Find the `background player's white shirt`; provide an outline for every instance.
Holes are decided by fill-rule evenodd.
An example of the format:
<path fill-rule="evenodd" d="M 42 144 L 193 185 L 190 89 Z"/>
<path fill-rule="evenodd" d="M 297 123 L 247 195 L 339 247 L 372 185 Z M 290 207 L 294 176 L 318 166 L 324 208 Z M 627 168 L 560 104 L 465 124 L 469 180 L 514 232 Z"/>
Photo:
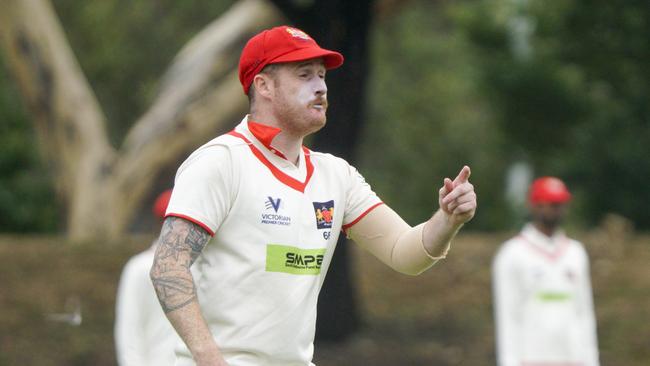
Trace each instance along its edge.
<path fill-rule="evenodd" d="M 116 301 L 116 320 L 114 333 L 118 365 L 123 366 L 159 366 L 174 365 L 175 359 L 174 348 L 181 340 L 166 317 L 160 305 L 149 275 L 155 252 L 153 247 L 132 257 L 125 266 L 120 279 Z"/>
<path fill-rule="evenodd" d="M 246 118 L 232 133 L 216 138 L 193 153 L 179 169 L 166 215 L 187 218 L 215 235 L 192 267 L 202 312 L 217 342 L 230 366 L 306 366 L 311 364 L 318 295 L 331 259 L 339 233 L 343 227 L 351 225 L 381 202 L 355 169 L 342 160 L 331 155 L 303 150 L 297 167 L 270 151 L 250 132 Z M 188 350 L 183 346 L 178 351 L 180 365 L 192 365 Z"/>
<path fill-rule="evenodd" d="M 493 265 L 493 281 L 497 335 L 497 357 L 499 366 L 595 366 L 599 364 L 588 258 L 582 243 L 567 238 L 561 231 L 549 238 L 529 223 L 518 236 L 504 243 L 495 258 Z"/>

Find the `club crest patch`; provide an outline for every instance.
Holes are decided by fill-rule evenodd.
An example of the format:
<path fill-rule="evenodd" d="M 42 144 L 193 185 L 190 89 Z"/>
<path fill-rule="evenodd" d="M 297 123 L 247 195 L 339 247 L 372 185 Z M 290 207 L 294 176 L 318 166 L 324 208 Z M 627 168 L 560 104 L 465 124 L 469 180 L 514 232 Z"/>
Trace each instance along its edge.
<path fill-rule="evenodd" d="M 334 210 L 334 199 L 326 202 L 313 202 L 316 217 L 316 221 L 317 229 L 331 229 L 333 220 Z"/>
<path fill-rule="evenodd" d="M 310 38 L 306 33 L 300 30 L 295 28 L 287 27 L 286 30 L 289 34 L 295 38 L 297 38 L 305 40 L 309 40 Z"/>

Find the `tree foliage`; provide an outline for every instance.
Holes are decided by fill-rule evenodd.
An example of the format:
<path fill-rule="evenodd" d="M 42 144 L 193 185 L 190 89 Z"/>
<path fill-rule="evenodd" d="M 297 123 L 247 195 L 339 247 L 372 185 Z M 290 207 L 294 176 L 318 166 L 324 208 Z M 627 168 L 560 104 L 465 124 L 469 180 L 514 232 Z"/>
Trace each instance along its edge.
<path fill-rule="evenodd" d="M 37 150 L 32 142 L 35 138 L 29 122 L 22 108 L 21 101 L 10 85 L 10 80 L 1 61 L 0 63 L 0 231 L 25 232 L 42 232 L 53 231 L 58 228 L 57 203 L 54 199 L 52 184 L 49 179 L 44 179 L 45 168 L 41 161 Z"/>
<path fill-rule="evenodd" d="M 53 4 L 62 22 L 72 49 L 111 123 L 106 128 L 114 146 L 119 145 L 129 127 L 151 102 L 157 89 L 160 76 L 176 52 L 196 33 L 235 1 L 217 1 L 193 0 L 180 2 L 168 1 L 93 1 L 55 0 Z M 1 122 L 0 167 L 0 231 L 24 232 L 56 231 L 65 221 L 65 214 L 55 196 L 50 172 L 42 160 L 34 132 L 14 82 L 10 77 L 3 61 L 0 73 L 0 118 Z"/>
<path fill-rule="evenodd" d="M 479 1 L 464 5 L 459 17 L 461 25 L 479 56 L 481 72 L 482 94 L 488 97 L 498 113 L 495 118 L 509 143 L 508 151 L 523 149 L 539 174 L 552 174 L 565 177 L 576 192 L 581 215 L 592 223 L 608 212 L 616 212 L 634 220 L 640 228 L 650 227 L 650 212 L 644 207 L 650 198 L 650 192 L 643 187 L 650 176 L 650 165 L 645 157 L 650 139 L 650 69 L 646 66 L 650 51 L 650 8 L 645 1 L 614 2 L 577 0 L 562 2 L 530 1 Z M 526 19 L 534 26 L 529 38 L 532 51 L 530 57 L 519 57 L 513 48 L 513 19 Z"/>
<path fill-rule="evenodd" d="M 116 236 L 124 231 L 161 169 L 179 159 L 179 155 L 205 141 L 207 137 L 231 122 L 234 115 L 240 116 L 245 107 L 245 97 L 236 92 L 240 89 L 236 74 L 236 56 L 230 51 L 260 29 L 276 23 L 282 18 L 269 3 L 262 0 L 240 1 L 195 35 L 174 59 L 164 76 L 151 106 L 143 116 L 133 123 L 120 148 L 111 147 L 106 137 L 106 118 L 64 35 L 58 18 L 48 0 L 10 1 L 5 2 L 2 24 L 2 45 L 6 58 L 34 124 L 40 150 L 53 177 L 57 196 L 64 202 L 66 229 L 68 236 L 81 240 L 107 235 Z"/>
<path fill-rule="evenodd" d="M 508 227 L 513 222 L 503 196 L 504 174 L 509 164 L 523 159 L 532 165 L 536 175 L 556 174 L 566 179 L 576 195 L 576 215 L 594 224 L 605 212 L 616 212 L 633 219 L 640 228 L 650 226 L 650 212 L 644 208 L 650 197 L 644 183 L 650 178 L 650 165 L 645 158 L 650 139 L 650 68 L 646 67 L 650 54 L 650 9 L 645 1 L 633 0 L 622 2 L 574 0 L 555 2 L 536 0 L 480 0 L 457 2 L 414 0 L 408 2 L 380 1 L 377 8 L 386 9 L 372 27 L 368 100 L 368 123 L 363 127 L 358 166 L 382 197 L 413 223 L 425 218 L 435 207 L 436 190 L 442 177 L 454 175 L 462 164 L 471 164 L 480 206 L 471 229 L 494 229 Z M 179 2 L 169 0 L 105 1 L 54 0 L 54 4 L 81 65 L 112 124 L 107 129 L 113 145 L 118 146 L 131 124 L 153 99 L 160 74 L 183 43 L 235 1 L 192 0 Z M 46 170 L 35 151 L 34 137 L 5 67 L 0 72 L 0 231 L 55 231 L 59 212 Z M 313 2 L 287 1 L 295 7 L 308 6 Z"/>
<path fill-rule="evenodd" d="M 200 0 L 175 1 L 171 0 L 107 1 L 53 0 L 53 4 L 64 26 L 67 37 L 111 124 L 108 129 L 113 145 L 118 146 L 132 124 L 150 105 L 157 91 L 161 76 L 179 49 L 205 26 L 227 10 L 236 0 L 220 0 L 216 1 Z"/>
<path fill-rule="evenodd" d="M 370 114 L 362 147 L 362 161 L 368 179 L 383 198 L 413 224 L 426 219 L 437 207 L 437 194 L 444 177 L 454 178 L 465 163 L 472 168 L 471 180 L 476 188 L 480 207 L 471 225 L 475 230 L 507 226 L 507 210 L 502 199 L 502 177 L 506 162 L 502 157 L 501 133 L 493 118 L 494 111 L 484 96 L 477 92 L 475 79 L 480 70 L 476 62 L 467 56 L 471 50 L 452 20 L 450 8 L 441 3 L 419 1 L 377 22 L 372 41 L 373 52 L 369 98 Z"/>

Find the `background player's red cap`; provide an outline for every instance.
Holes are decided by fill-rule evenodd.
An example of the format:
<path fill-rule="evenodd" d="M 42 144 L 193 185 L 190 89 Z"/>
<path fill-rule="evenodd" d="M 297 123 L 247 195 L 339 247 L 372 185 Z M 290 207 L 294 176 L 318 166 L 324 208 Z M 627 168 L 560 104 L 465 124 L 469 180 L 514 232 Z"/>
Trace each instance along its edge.
<path fill-rule="evenodd" d="M 171 198 L 172 190 L 170 189 L 161 193 L 156 199 L 152 208 L 153 213 L 157 217 L 164 218 L 166 213 L 167 207 Z"/>
<path fill-rule="evenodd" d="M 262 31 L 249 40 L 242 51 L 239 64 L 239 78 L 245 93 L 248 93 L 254 77 L 268 64 L 300 61 L 323 57 L 326 69 L 333 69 L 342 65 L 344 58 L 340 53 L 322 48 L 308 35 L 299 29 L 287 26 L 281 26 Z"/>
<path fill-rule="evenodd" d="M 571 195 L 566 186 L 561 180 L 555 177 L 547 177 L 549 176 L 536 179 L 531 185 L 529 193 L 529 202 L 533 204 L 542 203 L 563 203 L 567 202 L 571 199 Z"/>

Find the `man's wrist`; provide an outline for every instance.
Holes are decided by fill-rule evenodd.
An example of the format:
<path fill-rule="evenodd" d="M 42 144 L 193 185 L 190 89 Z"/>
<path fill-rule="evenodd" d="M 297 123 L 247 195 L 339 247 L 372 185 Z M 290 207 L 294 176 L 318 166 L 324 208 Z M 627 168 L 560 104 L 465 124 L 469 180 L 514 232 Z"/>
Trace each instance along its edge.
<path fill-rule="evenodd" d="M 440 230 L 451 234 L 450 237 L 453 237 L 460 229 L 464 224 L 464 222 L 457 221 L 452 213 L 448 213 L 442 209 L 438 209 L 432 218 L 434 220 L 436 220 L 436 216 L 440 216 L 439 221 L 441 225 Z"/>
<path fill-rule="evenodd" d="M 423 246 L 428 255 L 433 259 L 441 259 L 446 257 L 450 247 L 450 242 L 463 225 L 462 223 L 454 223 L 452 216 L 441 209 L 439 209 L 426 224 L 423 230 Z"/>
<path fill-rule="evenodd" d="M 197 349 L 193 350 L 192 354 L 198 366 L 203 365 L 221 365 L 225 361 L 222 356 L 215 343 L 201 350 Z"/>

